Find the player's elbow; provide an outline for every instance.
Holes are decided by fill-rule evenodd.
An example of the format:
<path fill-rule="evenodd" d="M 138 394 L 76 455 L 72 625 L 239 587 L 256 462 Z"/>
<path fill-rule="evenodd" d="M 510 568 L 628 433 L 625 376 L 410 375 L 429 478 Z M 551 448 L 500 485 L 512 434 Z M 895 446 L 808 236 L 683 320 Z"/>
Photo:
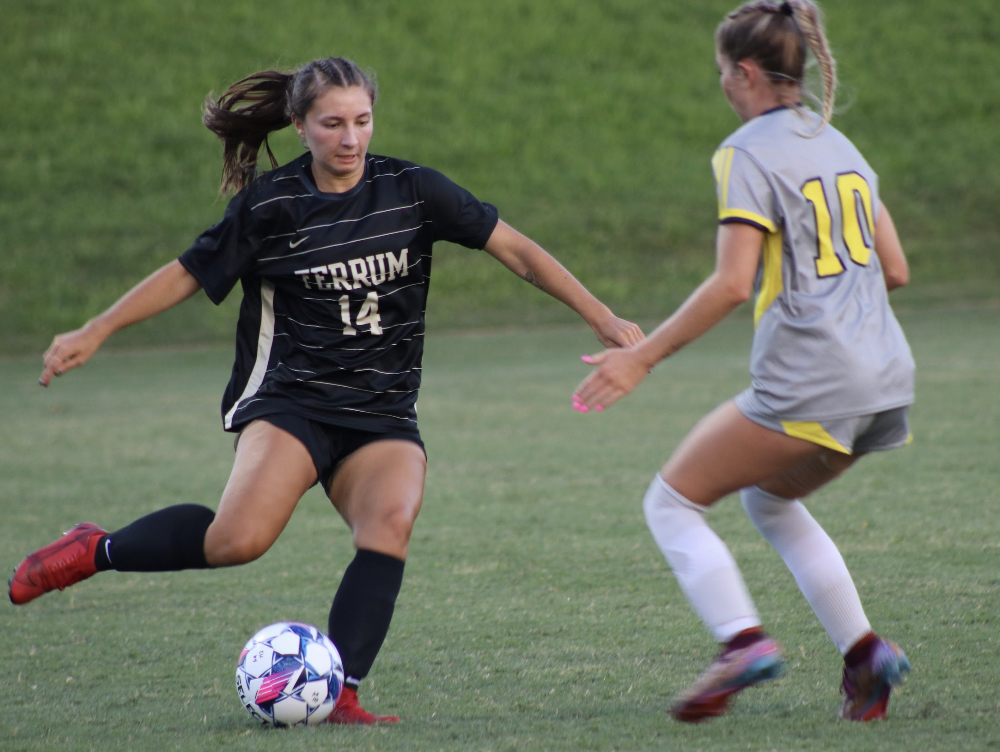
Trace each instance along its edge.
<path fill-rule="evenodd" d="M 733 301 L 735 305 L 740 305 L 750 300 L 752 296 L 752 286 L 741 285 L 733 289 Z"/>
<path fill-rule="evenodd" d="M 752 282 L 748 282 L 740 279 L 726 279 L 724 278 L 719 280 L 719 284 L 717 289 L 721 297 L 734 308 L 746 302 L 752 297 L 753 289 Z"/>
<path fill-rule="evenodd" d="M 883 270 L 884 277 L 887 289 L 890 291 L 908 284 L 910 280 L 909 269 L 905 264 L 892 268 L 888 268 Z"/>

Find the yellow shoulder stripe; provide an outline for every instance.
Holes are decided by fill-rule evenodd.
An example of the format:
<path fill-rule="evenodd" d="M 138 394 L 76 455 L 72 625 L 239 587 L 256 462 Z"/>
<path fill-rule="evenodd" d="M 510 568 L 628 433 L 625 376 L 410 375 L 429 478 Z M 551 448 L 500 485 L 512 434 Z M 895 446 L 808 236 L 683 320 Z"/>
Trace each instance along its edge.
<path fill-rule="evenodd" d="M 724 147 L 717 150 L 712 159 L 712 166 L 714 175 L 718 189 L 718 199 L 720 212 L 726 206 L 728 199 L 728 185 L 734 150 L 732 147 Z"/>
<path fill-rule="evenodd" d="M 720 207 L 720 213 L 719 217 L 720 221 L 730 219 L 742 219 L 747 220 L 763 227 L 770 233 L 776 233 L 778 229 L 776 225 L 770 220 L 760 215 L 746 210 Z"/>

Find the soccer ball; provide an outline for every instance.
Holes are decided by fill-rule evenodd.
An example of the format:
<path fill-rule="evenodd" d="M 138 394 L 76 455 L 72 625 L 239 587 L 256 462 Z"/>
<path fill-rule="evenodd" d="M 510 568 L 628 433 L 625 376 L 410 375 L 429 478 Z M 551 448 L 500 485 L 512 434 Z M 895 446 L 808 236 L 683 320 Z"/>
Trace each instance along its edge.
<path fill-rule="evenodd" d="M 342 690 L 344 677 L 342 662 L 338 650 L 327 636 L 311 625 L 293 622 L 281 622 L 264 627 L 247 642 L 240 655 L 236 669 L 236 687 L 240 700 L 251 716 L 266 725 L 281 727 L 300 725 L 316 725 L 327 720 Z"/>

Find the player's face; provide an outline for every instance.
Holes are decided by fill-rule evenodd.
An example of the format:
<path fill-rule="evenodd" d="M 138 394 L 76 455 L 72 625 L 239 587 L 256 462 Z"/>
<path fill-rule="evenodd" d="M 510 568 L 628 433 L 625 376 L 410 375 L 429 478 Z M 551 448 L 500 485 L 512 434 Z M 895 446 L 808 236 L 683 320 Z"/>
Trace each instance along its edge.
<path fill-rule="evenodd" d="M 315 99 L 303 122 L 292 118 L 300 137 L 313 155 L 312 171 L 320 190 L 328 192 L 344 192 L 356 185 L 363 175 L 368 147 L 373 131 L 372 101 L 366 89 L 360 86 L 331 87 Z"/>

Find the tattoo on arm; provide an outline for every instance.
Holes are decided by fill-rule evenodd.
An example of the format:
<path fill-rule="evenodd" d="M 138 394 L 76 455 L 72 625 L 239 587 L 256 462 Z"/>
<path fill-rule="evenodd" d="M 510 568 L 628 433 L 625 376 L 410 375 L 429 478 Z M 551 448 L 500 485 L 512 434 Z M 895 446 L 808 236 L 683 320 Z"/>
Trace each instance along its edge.
<path fill-rule="evenodd" d="M 530 271 L 525 273 L 524 278 L 526 281 L 535 286 L 539 289 L 544 291 L 544 288 L 540 280 Z"/>

